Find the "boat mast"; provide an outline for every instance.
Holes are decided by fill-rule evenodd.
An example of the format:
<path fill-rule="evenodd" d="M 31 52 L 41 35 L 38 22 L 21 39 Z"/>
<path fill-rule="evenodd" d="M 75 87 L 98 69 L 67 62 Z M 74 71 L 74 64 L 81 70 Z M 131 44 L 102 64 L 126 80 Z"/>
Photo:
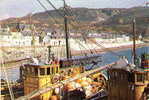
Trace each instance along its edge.
<path fill-rule="evenodd" d="M 133 64 L 136 65 L 136 19 L 134 17 L 133 22 Z"/>
<path fill-rule="evenodd" d="M 65 0 L 63 0 L 64 4 L 64 23 L 65 31 L 66 45 L 66 55 L 68 60 L 70 57 L 69 44 L 68 38 L 69 39 L 68 33 L 69 35 L 68 30 L 68 23 L 66 11 L 66 4 Z"/>

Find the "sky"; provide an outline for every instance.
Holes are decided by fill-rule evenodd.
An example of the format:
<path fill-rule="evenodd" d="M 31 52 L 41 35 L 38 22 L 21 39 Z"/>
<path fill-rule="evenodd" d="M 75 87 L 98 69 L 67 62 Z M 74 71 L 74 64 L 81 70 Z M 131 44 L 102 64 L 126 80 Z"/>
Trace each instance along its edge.
<path fill-rule="evenodd" d="M 30 13 L 32 13 L 41 12 L 45 10 L 38 4 L 37 0 L 0 0 L 0 20 L 5 19 L 11 17 L 19 17 L 24 16 Z M 136 6 L 140 6 L 144 5 L 146 0 L 66 0 L 66 2 L 69 6 L 74 7 L 79 7 L 96 8 L 128 8 Z M 50 0 L 57 8 L 61 7 L 63 4 L 62 0 Z M 52 10 L 52 7 L 45 1 L 47 0 L 39 0 L 50 10 Z"/>

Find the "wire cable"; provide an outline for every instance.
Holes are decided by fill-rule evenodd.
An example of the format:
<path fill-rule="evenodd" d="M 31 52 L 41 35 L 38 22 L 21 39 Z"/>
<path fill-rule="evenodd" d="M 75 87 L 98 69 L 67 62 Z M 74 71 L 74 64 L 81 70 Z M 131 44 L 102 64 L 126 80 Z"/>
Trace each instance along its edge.
<path fill-rule="evenodd" d="M 39 1 L 41 0 L 37 0 L 37 1 L 40 5 L 41 7 L 45 9 L 45 12 L 46 10 L 48 14 L 53 20 L 53 22 L 58 24 L 59 22 L 49 13 L 47 8 Z"/>
<path fill-rule="evenodd" d="M 119 55 L 119 54 L 114 52 L 110 49 L 105 47 L 102 45 L 100 44 L 102 43 L 98 43 L 94 41 L 89 40 L 91 41 L 91 42 L 95 44 L 99 47 L 102 47 L 104 50 L 109 52 L 113 54 L 118 57 L 121 57 L 123 55 Z"/>
<path fill-rule="evenodd" d="M 46 0 L 55 10 L 60 16 L 64 18 L 65 16 L 56 8 L 50 0 Z"/>
<path fill-rule="evenodd" d="M 9 91 L 11 100 L 14 100 L 14 96 L 13 91 L 10 84 L 9 85 L 8 75 L 3 62 L 4 62 L 3 59 L 3 55 L 1 55 L 2 60 L 1 58 L 2 62 L 2 65 L 1 63 L 2 67 L 6 80 Z M 2 52 L 1 50 L 0 52 Z"/>

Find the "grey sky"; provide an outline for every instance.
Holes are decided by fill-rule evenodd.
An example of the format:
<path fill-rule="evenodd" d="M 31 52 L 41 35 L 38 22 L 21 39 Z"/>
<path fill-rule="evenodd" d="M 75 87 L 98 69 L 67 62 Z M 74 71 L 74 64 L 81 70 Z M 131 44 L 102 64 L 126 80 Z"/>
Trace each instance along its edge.
<path fill-rule="evenodd" d="M 29 13 L 32 13 L 44 11 L 45 10 L 41 7 L 40 6 L 36 0 L 0 0 L 0 19 L 2 19 L 12 17 L 16 17 L 23 16 Z M 97 8 L 131 8 L 129 7 L 144 5 L 146 0 L 66 0 L 67 4 L 73 7 L 80 7 Z M 62 0 L 49 0 L 52 1 L 57 8 L 61 6 L 62 6 L 63 3 Z M 51 6 L 47 4 L 46 0 L 39 0 L 44 4 L 45 4 L 48 9 L 52 9 L 52 7 Z"/>

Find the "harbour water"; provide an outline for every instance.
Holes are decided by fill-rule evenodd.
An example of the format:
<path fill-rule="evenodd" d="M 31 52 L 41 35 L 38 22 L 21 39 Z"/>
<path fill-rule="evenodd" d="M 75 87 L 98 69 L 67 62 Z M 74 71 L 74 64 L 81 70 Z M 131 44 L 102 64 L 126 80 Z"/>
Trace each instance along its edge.
<path fill-rule="evenodd" d="M 119 55 L 124 56 L 129 60 L 127 61 L 131 62 L 132 53 L 131 49 L 124 49 L 126 50 L 115 51 L 115 53 L 107 52 L 102 54 L 98 54 L 100 55 L 102 59 L 101 58 L 102 62 L 100 62 L 96 65 L 99 65 L 97 67 L 112 63 L 113 62 L 117 61 L 119 58 L 120 57 L 116 55 Z M 8 79 L 12 81 L 14 81 L 18 80 L 20 76 L 19 77 L 20 72 L 19 71 L 19 67 L 15 68 L 8 69 L 6 70 L 8 74 Z M 149 47 L 140 47 L 142 48 L 137 48 L 136 52 L 137 54 L 137 56 L 139 56 L 143 53 L 145 52 L 149 53 Z M 3 71 L 0 72 L 2 72 L 1 77 L 1 79 L 5 79 L 5 76 Z"/>
<path fill-rule="evenodd" d="M 109 53 L 106 53 L 102 55 L 103 57 L 103 65 L 111 63 L 116 61 L 120 58 L 119 57 L 112 53 L 108 52 Z M 132 60 L 132 49 L 128 48 L 130 49 L 121 50 L 116 52 L 116 54 L 120 55 L 121 56 L 125 56 L 128 60 L 130 64 Z M 141 56 L 142 53 L 149 53 L 149 47 L 141 47 L 136 49 L 136 53 L 138 57 Z"/>

